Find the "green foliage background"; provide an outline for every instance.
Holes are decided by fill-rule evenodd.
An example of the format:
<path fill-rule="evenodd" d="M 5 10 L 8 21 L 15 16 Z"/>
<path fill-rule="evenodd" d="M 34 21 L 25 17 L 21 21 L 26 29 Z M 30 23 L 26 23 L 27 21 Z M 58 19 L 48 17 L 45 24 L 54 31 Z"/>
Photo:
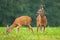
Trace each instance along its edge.
<path fill-rule="evenodd" d="M 7 24 L 10 25 L 12 24 L 16 17 L 22 16 L 23 15 L 27 15 L 31 17 L 32 17 L 33 22 L 32 20 L 32 26 L 36 26 L 36 20 L 37 12 L 40 7 L 41 3 L 41 0 L 0 0 L 0 26 L 6 26 Z M 45 7 L 45 14 L 47 17 L 48 21 L 48 25 L 51 26 L 60 26 L 60 0 L 43 0 L 45 5 L 44 9 Z"/>

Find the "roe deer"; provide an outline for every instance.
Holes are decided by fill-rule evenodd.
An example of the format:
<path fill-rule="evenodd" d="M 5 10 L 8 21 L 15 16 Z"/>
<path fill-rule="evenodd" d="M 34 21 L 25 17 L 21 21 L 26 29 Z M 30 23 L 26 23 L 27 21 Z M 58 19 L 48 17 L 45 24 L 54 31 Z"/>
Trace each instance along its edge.
<path fill-rule="evenodd" d="M 27 25 L 29 29 L 31 29 L 33 33 L 33 30 L 30 24 L 31 24 L 32 19 L 30 18 L 32 17 L 26 16 L 22 16 L 17 18 L 16 18 L 12 25 L 8 26 L 10 27 L 7 26 L 6 34 L 7 33 L 8 34 L 15 26 L 17 29 L 17 31 L 19 31 L 19 27 L 23 25 Z"/>
<path fill-rule="evenodd" d="M 45 28 L 47 24 L 47 19 L 46 16 L 44 15 L 44 8 L 43 8 L 43 5 L 41 5 L 41 9 L 40 10 L 39 9 L 37 13 L 38 13 L 38 15 L 36 19 L 37 22 L 37 32 L 38 32 L 38 28 L 40 26 L 40 30 L 42 31 L 42 29 L 43 29 L 43 31 L 45 31 Z M 43 27 L 43 28 L 42 28 Z M 43 29 L 44 28 L 44 29 Z"/>

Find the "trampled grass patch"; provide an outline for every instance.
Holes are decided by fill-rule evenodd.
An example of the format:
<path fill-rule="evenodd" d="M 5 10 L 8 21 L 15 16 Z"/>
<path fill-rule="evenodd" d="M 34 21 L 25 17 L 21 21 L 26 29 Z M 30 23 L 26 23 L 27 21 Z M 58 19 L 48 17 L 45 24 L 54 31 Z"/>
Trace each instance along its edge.
<path fill-rule="evenodd" d="M 60 27 L 46 27 L 46 28 L 45 32 L 41 33 L 39 28 L 38 32 L 37 34 L 36 27 L 33 27 L 34 31 L 34 33 L 31 32 L 33 31 L 28 31 L 28 28 L 26 27 L 21 27 L 19 33 L 16 33 L 16 29 L 14 28 L 8 35 L 4 32 L 6 32 L 6 27 L 0 27 L 0 40 L 60 40 Z"/>

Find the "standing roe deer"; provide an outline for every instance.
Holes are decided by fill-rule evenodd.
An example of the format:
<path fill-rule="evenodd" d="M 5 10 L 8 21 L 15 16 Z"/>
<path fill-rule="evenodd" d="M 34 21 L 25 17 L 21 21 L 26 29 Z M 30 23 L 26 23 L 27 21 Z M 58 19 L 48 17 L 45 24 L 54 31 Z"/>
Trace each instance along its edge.
<path fill-rule="evenodd" d="M 36 19 L 37 23 L 37 31 L 38 33 L 38 28 L 40 25 L 40 30 L 43 31 L 41 30 L 45 31 L 45 26 L 46 28 L 47 23 L 47 19 L 45 15 L 44 14 L 44 10 L 43 5 L 41 5 L 41 9 L 39 11 L 38 9 L 38 13 L 37 11 L 38 15 Z M 43 26 L 44 28 L 44 29 L 42 28 Z"/>
<path fill-rule="evenodd" d="M 31 29 L 33 33 L 33 30 L 30 24 L 31 24 L 32 19 L 30 18 L 32 17 L 26 16 L 23 16 L 16 18 L 12 25 L 8 26 L 10 27 L 7 26 L 6 34 L 7 33 L 8 34 L 15 26 L 19 32 L 19 27 L 23 25 L 27 25 L 29 29 Z"/>

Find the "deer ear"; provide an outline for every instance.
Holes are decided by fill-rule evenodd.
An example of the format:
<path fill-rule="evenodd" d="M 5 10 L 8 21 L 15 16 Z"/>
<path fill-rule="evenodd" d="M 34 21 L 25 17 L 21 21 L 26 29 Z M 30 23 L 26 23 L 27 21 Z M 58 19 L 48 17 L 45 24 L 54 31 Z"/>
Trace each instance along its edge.
<path fill-rule="evenodd" d="M 8 28 L 9 28 L 7 24 L 6 30 L 6 34 L 8 34 Z"/>
<path fill-rule="evenodd" d="M 7 24 L 7 28 L 10 28 L 8 26 Z"/>

